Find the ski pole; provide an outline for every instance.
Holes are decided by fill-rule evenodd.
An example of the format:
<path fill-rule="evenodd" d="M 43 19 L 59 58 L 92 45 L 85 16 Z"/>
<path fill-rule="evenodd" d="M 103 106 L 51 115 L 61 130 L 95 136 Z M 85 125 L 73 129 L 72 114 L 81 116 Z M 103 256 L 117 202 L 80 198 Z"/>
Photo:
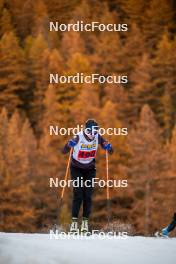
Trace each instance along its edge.
<path fill-rule="evenodd" d="M 106 191 L 107 207 L 107 214 L 108 226 L 110 223 L 110 218 L 111 220 L 110 211 L 110 196 L 108 183 L 109 177 L 109 163 L 108 156 L 108 152 L 106 149 L 106 173 L 107 187 Z"/>
<path fill-rule="evenodd" d="M 65 176 L 64 181 L 66 182 L 68 178 L 69 167 L 72 153 L 73 149 L 71 147 L 68 160 L 67 165 Z M 61 195 L 61 199 L 63 199 L 64 194 L 65 190 L 65 186 L 67 185 L 65 185 L 62 190 Z"/>
<path fill-rule="evenodd" d="M 59 223 L 60 213 L 63 199 L 65 191 L 66 183 L 63 188 L 62 189 L 62 190 L 59 203 L 58 208 L 57 218 L 57 222 Z M 69 154 L 69 156 L 66 169 L 64 180 L 66 182 L 68 178 L 69 167 L 72 153 L 73 152 L 73 148 L 71 148 Z"/>

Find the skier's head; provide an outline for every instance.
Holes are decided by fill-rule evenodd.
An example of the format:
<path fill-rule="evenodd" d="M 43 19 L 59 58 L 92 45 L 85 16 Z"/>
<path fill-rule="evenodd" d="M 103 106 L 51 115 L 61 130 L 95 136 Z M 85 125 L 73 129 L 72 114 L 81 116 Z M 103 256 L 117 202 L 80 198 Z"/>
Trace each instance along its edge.
<path fill-rule="evenodd" d="M 84 131 L 87 136 L 91 139 L 93 139 L 98 132 L 99 128 L 98 123 L 93 119 L 88 119 L 85 124 L 85 129 Z"/>

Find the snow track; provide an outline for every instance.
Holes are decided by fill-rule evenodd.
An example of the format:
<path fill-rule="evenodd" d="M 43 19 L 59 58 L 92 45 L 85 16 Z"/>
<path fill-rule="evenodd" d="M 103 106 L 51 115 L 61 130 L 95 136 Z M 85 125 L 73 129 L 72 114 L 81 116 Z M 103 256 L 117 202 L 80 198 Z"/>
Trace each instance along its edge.
<path fill-rule="evenodd" d="M 0 233 L 0 264 L 84 264 L 158 264 L 176 264 L 176 238 L 165 239 L 161 238 L 131 237 L 124 239 L 115 238 L 109 239 L 103 239 L 97 236 L 93 238 L 92 237 L 79 239 L 70 238 L 62 239 L 50 239 L 50 234 L 18 234 Z"/>

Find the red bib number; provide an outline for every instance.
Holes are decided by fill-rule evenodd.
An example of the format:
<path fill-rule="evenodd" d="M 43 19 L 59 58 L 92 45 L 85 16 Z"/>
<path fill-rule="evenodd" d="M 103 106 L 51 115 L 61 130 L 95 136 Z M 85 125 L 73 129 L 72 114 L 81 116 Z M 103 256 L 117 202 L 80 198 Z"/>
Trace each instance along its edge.
<path fill-rule="evenodd" d="M 96 150 L 88 151 L 79 150 L 78 157 L 78 159 L 82 159 L 95 158 L 96 154 Z"/>

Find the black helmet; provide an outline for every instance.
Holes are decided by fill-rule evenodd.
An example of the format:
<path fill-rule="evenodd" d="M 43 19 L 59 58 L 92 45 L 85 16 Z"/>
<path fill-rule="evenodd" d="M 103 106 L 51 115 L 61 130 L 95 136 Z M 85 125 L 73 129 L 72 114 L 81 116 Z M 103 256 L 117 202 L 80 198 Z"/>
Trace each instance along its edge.
<path fill-rule="evenodd" d="M 93 119 L 88 119 L 85 124 L 86 133 L 87 132 L 93 133 L 92 132 L 94 133 L 92 134 L 96 134 L 98 131 L 99 127 L 97 122 Z"/>

